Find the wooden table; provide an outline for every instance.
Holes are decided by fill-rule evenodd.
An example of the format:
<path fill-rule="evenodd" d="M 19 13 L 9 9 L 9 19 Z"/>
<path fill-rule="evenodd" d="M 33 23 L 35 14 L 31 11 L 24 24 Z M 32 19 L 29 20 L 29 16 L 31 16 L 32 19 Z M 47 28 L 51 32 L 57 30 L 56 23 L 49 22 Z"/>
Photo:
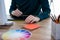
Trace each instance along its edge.
<path fill-rule="evenodd" d="M 50 18 L 47 19 L 42 21 L 38 23 L 36 23 L 40 25 L 40 28 L 30 31 L 32 32 L 32 38 L 31 36 L 30 40 L 51 40 L 51 22 Z M 0 38 L 1 40 L 1 35 L 7 31 L 9 30 L 16 29 L 23 29 L 21 28 L 25 25 L 24 21 L 14 21 L 14 24 L 11 26 L 9 27 L 8 25 L 8 28 L 0 28 Z M 6 27 L 5 25 L 4 27 Z"/>

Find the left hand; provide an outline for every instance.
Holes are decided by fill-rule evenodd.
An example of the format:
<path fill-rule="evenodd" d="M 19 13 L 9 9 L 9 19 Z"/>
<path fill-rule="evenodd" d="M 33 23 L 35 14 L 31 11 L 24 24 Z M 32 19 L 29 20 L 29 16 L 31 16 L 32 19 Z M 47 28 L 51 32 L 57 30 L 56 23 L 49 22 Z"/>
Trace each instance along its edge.
<path fill-rule="evenodd" d="M 29 15 L 25 20 L 26 23 L 32 23 L 37 22 L 41 19 L 38 17 L 36 17 L 32 15 Z"/>

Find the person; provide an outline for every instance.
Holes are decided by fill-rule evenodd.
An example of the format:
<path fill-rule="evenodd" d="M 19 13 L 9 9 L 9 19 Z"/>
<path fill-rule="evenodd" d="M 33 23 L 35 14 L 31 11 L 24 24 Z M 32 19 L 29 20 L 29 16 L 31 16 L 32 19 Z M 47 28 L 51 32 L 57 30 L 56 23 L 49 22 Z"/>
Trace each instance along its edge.
<path fill-rule="evenodd" d="M 12 0 L 12 1 L 9 11 L 12 17 L 18 19 L 24 18 L 22 19 L 24 19 L 26 23 L 31 23 L 38 22 L 45 19 L 49 17 L 50 11 L 51 11 L 50 8 L 48 0 Z"/>

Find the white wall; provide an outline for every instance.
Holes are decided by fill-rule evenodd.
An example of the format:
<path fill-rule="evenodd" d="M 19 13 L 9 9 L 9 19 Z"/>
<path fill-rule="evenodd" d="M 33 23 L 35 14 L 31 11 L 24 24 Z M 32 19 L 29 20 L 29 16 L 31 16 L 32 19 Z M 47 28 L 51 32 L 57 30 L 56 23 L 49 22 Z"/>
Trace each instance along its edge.
<path fill-rule="evenodd" d="M 52 11 L 51 9 L 52 13 L 53 15 L 54 13 L 57 17 L 60 13 L 60 0 L 53 0 L 53 4 L 52 2 L 51 7 Z"/>
<path fill-rule="evenodd" d="M 7 19 L 5 7 L 4 0 L 0 0 L 0 25 L 4 25 L 7 21 Z"/>
<path fill-rule="evenodd" d="M 3 0 L 5 1 L 6 11 L 7 15 L 9 15 L 9 9 L 11 4 L 11 0 Z"/>

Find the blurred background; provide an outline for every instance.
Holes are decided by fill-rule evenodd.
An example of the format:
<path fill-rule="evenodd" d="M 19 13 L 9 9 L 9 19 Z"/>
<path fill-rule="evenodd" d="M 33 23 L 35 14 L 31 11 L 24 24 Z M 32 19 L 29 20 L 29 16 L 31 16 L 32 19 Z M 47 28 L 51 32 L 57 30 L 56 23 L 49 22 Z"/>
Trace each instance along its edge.
<path fill-rule="evenodd" d="M 51 9 L 51 13 L 56 15 L 57 17 L 60 13 L 60 5 L 58 4 L 60 4 L 59 0 L 49 0 L 49 2 Z M 11 4 L 11 0 L 3 0 L 5 1 L 6 11 L 7 17 L 9 14 L 9 9 Z M 53 1 L 52 3 L 50 2 Z"/>

